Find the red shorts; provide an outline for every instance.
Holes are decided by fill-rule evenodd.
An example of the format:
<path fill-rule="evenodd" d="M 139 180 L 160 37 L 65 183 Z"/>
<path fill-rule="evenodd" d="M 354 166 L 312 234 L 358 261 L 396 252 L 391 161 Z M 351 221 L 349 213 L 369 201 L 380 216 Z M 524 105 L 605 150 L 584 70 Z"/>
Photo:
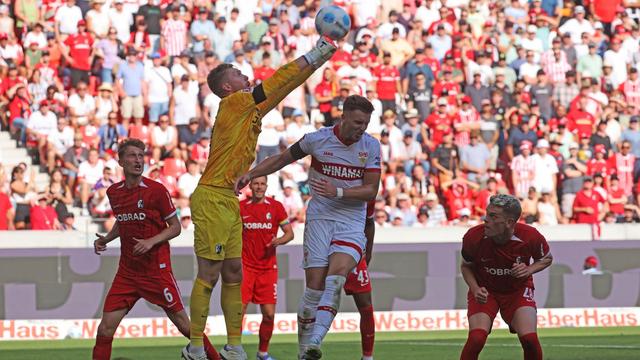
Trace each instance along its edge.
<path fill-rule="evenodd" d="M 277 300 L 277 289 L 278 273 L 276 269 L 257 271 L 243 267 L 243 277 L 241 289 L 242 295 L 242 303 L 245 304 L 251 303 L 258 304 L 276 304 Z"/>
<path fill-rule="evenodd" d="M 481 304 L 477 302 L 469 290 L 467 298 L 468 302 L 468 310 L 467 314 L 468 318 L 477 313 L 486 313 L 492 321 L 493 321 L 499 310 L 503 320 L 508 324 L 510 324 L 517 309 L 521 307 L 532 307 L 536 308 L 536 303 L 534 299 L 534 290 L 528 287 L 508 294 L 489 293 L 489 294 L 486 304 Z"/>
<path fill-rule="evenodd" d="M 344 287 L 345 292 L 347 295 L 351 295 L 371 292 L 372 290 L 369 274 L 366 262 L 365 257 L 363 256 L 357 266 L 348 274 Z"/>
<path fill-rule="evenodd" d="M 115 276 L 114 280 L 105 300 L 103 311 L 108 312 L 124 309 L 131 309 L 141 297 L 149 302 L 161 307 L 168 312 L 175 313 L 184 310 L 181 295 L 172 271 L 164 271 L 153 275 L 125 275 L 119 272 Z"/>

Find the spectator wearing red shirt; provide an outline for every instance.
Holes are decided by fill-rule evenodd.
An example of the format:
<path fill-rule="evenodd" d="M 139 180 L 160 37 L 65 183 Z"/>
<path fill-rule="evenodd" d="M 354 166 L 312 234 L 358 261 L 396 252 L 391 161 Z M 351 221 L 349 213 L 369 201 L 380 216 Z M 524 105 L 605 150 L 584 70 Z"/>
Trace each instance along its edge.
<path fill-rule="evenodd" d="M 74 87 L 81 81 L 89 84 L 89 69 L 90 71 L 94 53 L 93 45 L 94 41 L 93 38 L 86 30 L 86 23 L 84 19 L 77 22 L 78 33 L 70 35 L 64 42 L 68 50 L 63 52 L 63 55 L 69 65 L 71 73 L 71 85 Z"/>
<path fill-rule="evenodd" d="M 613 173 L 610 167 L 610 163 L 604 158 L 607 152 L 605 146 L 601 144 L 597 144 L 594 148 L 595 154 L 595 158 L 590 159 L 587 163 L 587 175 L 592 176 L 596 173 L 600 173 L 606 180 Z"/>
<path fill-rule="evenodd" d="M 624 208 L 628 201 L 628 197 L 624 194 L 624 190 L 619 186 L 619 180 L 616 175 L 612 175 L 610 181 L 610 185 L 608 191 L 608 196 L 607 200 L 609 205 L 609 210 L 618 216 L 622 216 L 624 212 Z"/>
<path fill-rule="evenodd" d="M 470 210 L 474 204 L 473 200 L 473 190 L 479 189 L 479 185 L 459 177 L 451 181 L 441 183 L 441 187 L 444 191 L 444 196 L 446 199 L 448 210 L 448 219 L 452 220 L 460 218 L 461 214 L 461 210 L 465 209 Z"/>
<path fill-rule="evenodd" d="M 318 108 L 323 115 L 325 119 L 330 120 L 332 117 L 331 113 L 332 101 L 336 95 L 335 73 L 333 69 L 329 67 L 324 69 L 323 74 L 322 80 L 318 84 L 314 90 L 315 99 L 318 103 Z"/>
<path fill-rule="evenodd" d="M 15 213 L 9 197 L 6 193 L 0 191 L 0 230 L 15 230 L 14 224 L 13 222 Z"/>
<path fill-rule="evenodd" d="M 258 85 L 266 79 L 270 77 L 275 73 L 275 69 L 272 67 L 272 63 L 271 54 L 268 52 L 264 52 L 262 55 L 262 60 L 261 65 L 254 69 L 254 76 L 255 84 Z"/>
<path fill-rule="evenodd" d="M 486 189 L 483 189 L 478 192 L 475 198 L 474 205 L 474 214 L 481 217 L 486 215 L 486 208 L 489 203 L 490 198 L 498 193 L 498 184 L 497 180 L 493 177 L 492 177 L 487 180 L 487 185 Z"/>
<path fill-rule="evenodd" d="M 450 115 L 447 111 L 447 107 L 448 103 L 446 99 L 439 99 L 437 103 L 438 107 L 436 112 L 429 115 L 425 121 L 426 128 L 430 129 L 431 133 L 432 148 L 436 147 L 442 142 L 445 132 L 450 132 L 453 124 L 452 119 Z"/>
<path fill-rule="evenodd" d="M 30 214 L 31 230 L 62 230 L 61 226 L 57 218 L 57 214 L 54 208 L 48 204 L 49 200 L 48 195 L 44 193 L 38 194 L 38 200 L 37 205 L 32 206 L 30 210 Z"/>
<path fill-rule="evenodd" d="M 26 87 L 20 83 L 14 87 L 16 88 L 9 91 L 10 95 L 14 94 L 11 98 L 8 108 L 9 112 L 9 119 L 8 123 L 12 133 L 21 132 L 20 139 L 20 143 L 24 144 L 26 140 L 26 123 L 31 114 L 30 101 Z"/>
<path fill-rule="evenodd" d="M 589 4 L 589 9 L 591 14 L 604 25 L 605 32 L 610 35 L 612 34 L 611 23 L 615 18 L 619 7 L 623 6 L 624 2 L 623 0 L 592 0 Z"/>
<path fill-rule="evenodd" d="M 391 65 L 391 52 L 383 52 L 383 64 L 373 70 L 373 80 L 374 78 L 377 94 L 379 99 L 382 103 L 383 107 L 383 111 L 396 108 L 396 93 L 402 94 L 399 69 L 396 67 Z"/>
<path fill-rule="evenodd" d="M 572 109 L 567 116 L 568 124 L 567 128 L 575 134 L 591 136 L 594 127 L 595 121 L 595 117 L 590 113 L 586 111 L 587 98 L 581 97 L 579 101 L 578 105 L 576 109 Z"/>
<path fill-rule="evenodd" d="M 576 223 L 585 224 L 597 224 L 599 220 L 599 203 L 605 201 L 598 192 L 593 191 L 593 179 L 585 177 L 582 190 L 577 193 L 573 203 L 573 209 L 574 219 Z"/>

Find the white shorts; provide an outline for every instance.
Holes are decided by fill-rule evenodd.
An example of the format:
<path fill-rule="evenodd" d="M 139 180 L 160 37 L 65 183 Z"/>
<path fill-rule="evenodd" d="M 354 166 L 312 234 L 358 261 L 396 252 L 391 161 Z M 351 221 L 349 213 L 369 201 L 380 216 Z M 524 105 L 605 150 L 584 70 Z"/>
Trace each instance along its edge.
<path fill-rule="evenodd" d="M 321 219 L 315 220 L 308 220 L 305 225 L 303 245 L 303 268 L 328 267 L 330 255 L 336 252 L 348 254 L 353 257 L 356 263 L 359 262 L 365 250 L 366 240 L 363 227 L 341 222 Z"/>

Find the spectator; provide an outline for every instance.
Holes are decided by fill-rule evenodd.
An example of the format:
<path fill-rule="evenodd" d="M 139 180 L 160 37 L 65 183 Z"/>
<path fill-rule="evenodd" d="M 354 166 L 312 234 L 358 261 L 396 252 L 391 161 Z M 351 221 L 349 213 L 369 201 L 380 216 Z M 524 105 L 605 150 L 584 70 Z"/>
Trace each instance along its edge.
<path fill-rule="evenodd" d="M 51 203 L 50 204 L 55 210 L 59 222 L 64 229 L 73 229 L 74 218 L 73 214 L 69 212 L 68 208 L 73 202 L 73 194 L 69 187 L 64 181 L 62 172 L 59 168 L 55 168 L 50 173 L 50 181 L 45 191 Z"/>
<path fill-rule="evenodd" d="M 389 227 L 390 225 L 388 222 L 388 217 L 387 213 L 383 210 L 376 210 L 375 212 L 374 219 L 376 228 L 377 227 Z"/>
<path fill-rule="evenodd" d="M 268 29 L 267 21 L 266 23 L 262 17 L 262 11 L 259 9 L 254 9 L 254 21 L 247 24 L 246 27 L 247 32 L 249 35 L 249 41 L 255 44 L 258 44 L 262 42 L 263 37 L 266 33 Z"/>
<path fill-rule="evenodd" d="M 227 22 L 225 16 L 220 16 L 216 21 L 216 27 L 213 33 L 212 42 L 215 46 L 215 51 L 219 59 L 224 59 L 232 53 L 232 49 L 233 41 L 237 39 L 233 36 L 230 32 L 225 29 Z"/>
<path fill-rule="evenodd" d="M 11 202 L 10 198 L 7 193 L 4 192 L 4 190 L 0 189 L 0 214 L 4 214 L 0 216 L 0 231 L 5 230 L 15 230 L 14 219 L 15 215 L 15 211 Z"/>
<path fill-rule="evenodd" d="M 170 14 L 168 19 L 164 21 L 161 32 L 160 43 L 160 48 L 164 50 L 168 56 L 173 57 L 179 56 L 187 47 L 188 39 L 188 32 L 186 22 L 181 17 L 180 7 L 173 4 L 166 9 Z M 217 45 L 223 46 L 223 43 L 213 42 Z"/>
<path fill-rule="evenodd" d="M 470 97 L 472 101 L 473 106 L 480 112 L 482 108 L 482 100 L 490 98 L 490 92 L 489 87 L 482 84 L 481 78 L 482 74 L 478 72 L 473 74 L 473 82 L 469 86 L 465 87 L 465 95 Z"/>
<path fill-rule="evenodd" d="M 172 77 L 169 69 L 162 64 L 161 54 L 155 52 L 150 55 L 152 62 L 152 67 L 144 67 L 144 82 L 148 89 L 147 94 L 149 109 L 149 121 L 153 124 L 157 123 L 160 115 L 169 111 L 169 103 L 172 96 Z"/>
<path fill-rule="evenodd" d="M 10 185 L 12 202 L 15 204 L 15 213 L 14 222 L 16 230 L 20 230 L 25 229 L 30 220 L 30 204 L 35 196 L 35 172 L 32 167 L 28 181 L 25 181 L 24 174 L 26 170 L 26 166 L 20 166 L 20 165 L 13 168 L 11 176 L 11 181 Z"/>
<path fill-rule="evenodd" d="M 617 220 L 618 223 L 636 223 L 640 222 L 640 211 L 637 206 L 633 205 L 626 205 L 624 209 L 624 213 L 622 217 Z"/>
<path fill-rule="evenodd" d="M 576 73 L 572 70 L 568 70 L 565 75 L 565 80 L 554 83 L 552 98 L 556 103 L 565 108 L 569 106 L 571 101 L 577 96 L 579 92 L 579 88 L 576 82 Z"/>
<path fill-rule="evenodd" d="M 74 132 L 72 128 L 68 126 L 68 122 L 66 118 L 59 118 L 57 121 L 57 126 L 48 136 L 46 140 L 47 144 L 47 154 L 46 159 L 48 171 L 50 174 L 57 165 L 58 162 L 62 161 L 64 154 L 73 146 Z"/>
<path fill-rule="evenodd" d="M 409 89 L 406 96 L 407 106 L 410 109 L 417 109 L 419 119 L 426 119 L 430 115 L 431 111 L 432 90 L 429 83 L 427 81 L 425 74 L 421 73 L 417 73 L 415 76 L 415 86 L 413 89 Z"/>
<path fill-rule="evenodd" d="M 460 168 L 466 175 L 469 181 L 481 184 L 488 180 L 488 173 L 490 165 L 491 154 L 486 144 L 482 143 L 480 140 L 480 134 L 478 130 L 472 130 L 470 137 L 470 143 L 461 149 L 460 160 Z"/>
<path fill-rule="evenodd" d="M 423 153 L 420 144 L 415 140 L 413 131 L 409 130 L 405 130 L 402 142 L 396 147 L 390 160 L 399 162 L 407 176 L 411 176 L 413 167 L 419 163 L 425 168 L 429 169 L 427 158 Z"/>
<path fill-rule="evenodd" d="M 304 211 L 304 204 L 303 204 L 295 182 L 291 180 L 285 180 L 282 185 L 283 191 L 281 195 L 278 200 L 282 203 L 290 219 L 294 219 L 298 218 L 300 212 Z"/>
<path fill-rule="evenodd" d="M 190 81 L 189 76 L 183 74 L 179 86 L 175 87 L 169 106 L 169 110 L 171 125 L 176 126 L 179 132 L 185 131 L 188 126 L 189 122 L 192 118 L 199 118 L 200 114 L 200 109 L 198 103 L 198 87 L 196 83 Z"/>
<path fill-rule="evenodd" d="M 440 186 L 443 192 L 448 210 L 448 219 L 452 220 L 459 219 L 465 212 L 469 217 L 471 213 L 467 213 L 472 206 L 472 193 L 478 190 L 480 186 L 461 177 L 457 177 L 452 180 L 440 183 Z"/>
<path fill-rule="evenodd" d="M 37 197 L 37 204 L 30 208 L 31 230 L 63 230 L 57 218 L 57 215 L 55 210 L 49 203 L 51 199 L 46 193 L 39 193 Z"/>
<path fill-rule="evenodd" d="M 428 220 L 427 227 L 434 227 L 446 225 L 447 221 L 446 213 L 444 207 L 438 203 L 438 196 L 434 193 L 428 193 L 425 198 L 425 202 L 427 210 L 428 216 Z"/>
<path fill-rule="evenodd" d="M 431 162 L 432 160 L 432 167 L 436 170 L 440 183 L 442 183 L 453 180 L 459 167 L 459 158 L 458 156 L 459 152 L 456 145 L 453 142 L 453 136 L 450 128 L 443 132 L 442 144 L 438 145 L 432 155 Z"/>
<path fill-rule="evenodd" d="M 127 137 L 127 131 L 124 125 L 118 124 L 118 117 L 116 112 L 111 112 L 108 116 L 108 120 L 107 124 L 101 126 L 98 131 L 99 143 L 99 150 L 101 154 L 108 150 L 117 151 L 119 143 Z"/>
<path fill-rule="evenodd" d="M 99 124 L 103 125 L 108 122 L 109 116 L 113 111 L 118 117 L 119 111 L 117 96 L 113 92 L 112 84 L 108 83 L 103 83 L 98 90 L 98 94 L 95 98 L 95 117 Z"/>
<path fill-rule="evenodd" d="M 339 85 L 339 92 L 331 101 L 330 119 L 325 118 L 325 126 L 332 126 L 339 121 L 343 111 L 342 107 L 345 100 L 350 93 L 352 87 L 350 81 L 346 80 L 340 80 Z M 394 111 L 392 110 L 386 110 L 389 111 Z"/>
<path fill-rule="evenodd" d="M 49 105 L 47 100 L 42 100 L 39 105 L 40 105 L 39 110 L 31 114 L 26 124 L 26 129 L 27 139 L 30 141 L 35 141 L 38 149 L 40 158 L 44 162 L 47 157 L 47 141 L 49 136 L 54 133 L 57 126 L 57 118 L 54 113 L 49 111 Z"/>
<path fill-rule="evenodd" d="M 582 189 L 576 195 L 573 205 L 573 216 L 576 223 L 585 224 L 597 224 L 599 220 L 604 214 L 599 211 L 599 206 L 598 204 L 605 201 L 598 192 L 593 191 L 593 180 L 587 176 L 584 180 Z"/>
<path fill-rule="evenodd" d="M 389 109 L 395 109 L 396 105 L 396 94 L 397 94 L 404 98 L 400 81 L 400 74 L 397 68 L 391 65 L 391 52 L 383 52 L 383 64 L 373 70 L 374 77 L 368 81 L 375 80 L 376 90 L 378 97 L 382 103 L 383 107 L 383 111 Z M 340 75 L 340 69 L 337 74 Z M 368 79 L 361 79 L 366 81 Z"/>
<path fill-rule="evenodd" d="M 199 170 L 198 164 L 193 160 L 189 160 L 186 164 L 187 171 L 179 177 L 178 184 L 178 188 L 180 193 L 180 197 L 184 199 L 189 199 L 194 191 L 201 177 Z"/>
<path fill-rule="evenodd" d="M 153 163 L 156 163 L 169 156 L 178 145 L 178 134 L 176 128 L 169 126 L 169 114 L 161 114 L 158 122 L 159 126 L 153 127 L 151 136 L 152 156 Z"/>
<path fill-rule="evenodd" d="M 144 65 L 138 59 L 138 53 L 135 49 L 130 48 L 127 53 L 126 62 L 121 62 L 116 79 L 117 79 L 118 91 L 122 100 L 121 112 L 122 118 L 122 125 L 128 129 L 131 117 L 140 118 L 144 118 L 144 108 L 148 101 L 147 89 L 148 85 L 144 79 Z"/>
<path fill-rule="evenodd" d="M 123 44 L 117 39 L 117 31 L 115 27 L 109 27 L 105 38 L 104 36 L 96 45 L 95 55 L 102 59 L 102 68 L 100 74 L 100 79 L 103 84 L 113 82 L 114 71 L 119 65 L 120 61 L 119 54 L 122 49 L 123 51 Z"/>
<path fill-rule="evenodd" d="M 582 275 L 601 275 L 604 273 L 600 270 L 598 270 L 598 261 L 596 257 L 594 256 L 588 256 L 584 261 Z"/>
<path fill-rule="evenodd" d="M 534 158 L 530 156 L 532 149 L 532 143 L 528 141 L 522 141 L 521 145 L 519 146 L 520 154 L 514 157 L 511 163 L 512 179 L 515 195 L 522 199 L 526 197 L 529 189 L 533 184 L 535 174 L 536 166 Z"/>
<path fill-rule="evenodd" d="M 91 191 L 103 175 L 104 164 L 103 160 L 99 158 L 99 153 L 97 149 L 90 149 L 89 151 L 87 160 L 80 163 L 77 174 L 80 193 L 80 197 L 82 208 L 82 216 L 88 216 L 90 212 L 89 211 L 88 203 L 91 196 Z"/>
<path fill-rule="evenodd" d="M 161 23 L 163 19 L 163 12 L 159 5 L 161 1 L 153 0 L 154 1 L 149 1 L 145 4 L 139 7 L 135 18 L 138 20 L 143 19 L 147 26 L 146 31 L 148 35 L 150 44 L 149 52 L 153 53 L 158 51 L 160 46 Z"/>
<path fill-rule="evenodd" d="M 179 210 L 180 215 L 180 219 L 181 225 L 183 230 L 189 230 L 193 231 L 195 229 L 191 216 L 191 212 L 190 208 L 186 207 L 188 208 L 183 208 Z"/>
<path fill-rule="evenodd" d="M 534 163 L 533 185 L 538 193 L 550 193 L 554 196 L 556 195 L 557 185 L 557 175 L 559 171 L 556 160 L 552 155 L 548 153 L 550 145 L 546 139 L 540 139 L 537 143 L 536 148 L 537 152 L 531 156 Z"/>
<path fill-rule="evenodd" d="M 56 38 L 60 38 L 77 34 L 79 31 L 79 22 L 83 21 L 83 15 L 80 8 L 74 4 L 77 2 L 74 0 L 66 0 L 65 4 L 58 8 L 55 15 L 55 28 Z"/>
<path fill-rule="evenodd" d="M 94 55 L 94 39 L 86 30 L 86 20 L 79 20 L 77 23 L 77 33 L 72 33 L 63 41 L 66 48 L 62 53 L 70 68 L 71 84 L 74 87 L 79 87 L 80 82 L 89 83 L 89 72 Z M 74 0 L 68 0 L 68 2 L 74 2 Z M 65 19 L 66 24 L 69 20 Z"/>
<path fill-rule="evenodd" d="M 209 13 L 206 7 L 202 6 L 197 8 L 197 15 L 196 20 L 191 23 L 190 32 L 191 38 L 194 40 L 193 45 L 193 51 L 196 53 L 201 53 L 205 51 L 205 47 L 211 48 L 213 45 L 213 34 L 215 30 L 215 25 L 212 21 L 208 19 Z"/>
<path fill-rule="evenodd" d="M 91 0 L 91 10 L 88 11 L 85 16 L 87 23 L 87 30 L 90 34 L 96 38 L 104 38 L 107 34 L 109 30 L 110 26 L 110 22 L 109 15 L 104 5 L 107 0 Z"/>
<path fill-rule="evenodd" d="M 185 160 L 189 159 L 189 154 L 191 154 L 196 143 L 200 141 L 204 132 L 200 126 L 200 122 L 198 118 L 191 118 L 189 121 L 188 127 L 182 127 L 178 128 L 179 147 L 182 153 L 182 156 Z"/>
<path fill-rule="evenodd" d="M 555 198 L 551 196 L 551 193 L 547 192 L 543 192 L 537 204 L 537 212 L 538 216 L 537 223 L 541 225 L 557 225 L 563 221 L 563 219 L 559 208 L 557 202 L 554 201 Z"/>
<path fill-rule="evenodd" d="M 79 81 L 76 87 L 77 92 L 69 97 L 68 103 L 70 122 L 73 127 L 84 126 L 92 122 L 96 112 L 95 100 L 92 96 L 88 94 L 86 82 Z"/>

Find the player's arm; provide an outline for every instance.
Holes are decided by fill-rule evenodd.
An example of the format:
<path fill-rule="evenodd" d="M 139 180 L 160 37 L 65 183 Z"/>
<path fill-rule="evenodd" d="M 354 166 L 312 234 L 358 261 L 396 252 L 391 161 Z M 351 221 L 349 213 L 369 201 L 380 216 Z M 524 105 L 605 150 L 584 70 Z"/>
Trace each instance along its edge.
<path fill-rule="evenodd" d="M 381 175 L 379 169 L 376 172 L 374 168 L 372 171 L 365 171 L 362 185 L 349 188 L 338 188 L 328 180 L 324 179 L 311 179 L 310 183 L 315 193 L 321 196 L 353 200 L 368 201 L 374 199 L 377 195 Z"/>
<path fill-rule="evenodd" d="M 372 258 L 372 254 L 375 234 L 375 223 L 373 218 L 367 217 L 365 224 L 365 228 L 364 230 L 365 236 L 367 240 L 366 245 L 366 251 L 365 260 L 368 266 Z"/>
<path fill-rule="evenodd" d="M 162 231 L 156 235 L 147 239 L 143 239 L 133 238 L 137 243 L 134 247 L 133 251 L 133 255 L 136 256 L 145 254 L 155 246 L 162 243 L 166 242 L 178 236 L 181 232 L 181 227 L 180 222 L 176 214 L 166 220 L 168 226 Z"/>
<path fill-rule="evenodd" d="M 461 269 L 461 273 L 465 282 L 468 286 L 470 291 L 473 295 L 476 300 L 482 304 L 487 302 L 488 292 L 486 288 L 479 285 L 475 276 L 473 268 L 473 259 L 467 251 L 463 248 L 461 252 L 462 258 Z"/>
<path fill-rule="evenodd" d="M 98 256 L 102 252 L 106 250 L 108 243 L 119 237 L 119 223 L 116 221 L 111 230 L 105 235 L 101 235 L 96 233 L 97 238 L 94 242 L 94 251 Z"/>
<path fill-rule="evenodd" d="M 239 193 L 253 178 L 269 175 L 281 169 L 291 163 L 308 155 L 301 149 L 299 142 L 298 142 L 279 154 L 269 157 L 261 162 L 261 163 L 242 176 L 236 181 L 235 188 L 236 193 Z"/>
<path fill-rule="evenodd" d="M 531 243 L 530 247 L 532 256 L 534 261 L 532 264 L 528 265 L 524 263 L 514 263 L 511 270 L 511 275 L 516 278 L 527 278 L 532 275 L 547 268 L 552 264 L 553 258 L 550 252 L 550 249 L 546 240 L 543 235 L 537 233 L 537 235 Z"/>
<path fill-rule="evenodd" d="M 280 237 L 275 238 L 269 245 L 275 247 L 279 246 L 284 245 L 288 243 L 294 239 L 294 233 L 291 225 L 287 219 L 280 224 L 280 228 L 282 229 L 283 233 L 284 234 Z"/>
<path fill-rule="evenodd" d="M 310 51 L 297 59 L 281 67 L 270 77 L 264 80 L 261 84 L 254 88 L 252 95 L 257 106 L 262 114 L 266 114 L 281 102 L 288 94 L 299 86 L 318 68 L 331 58 L 337 49 L 336 45 L 330 40 L 322 37 Z"/>

